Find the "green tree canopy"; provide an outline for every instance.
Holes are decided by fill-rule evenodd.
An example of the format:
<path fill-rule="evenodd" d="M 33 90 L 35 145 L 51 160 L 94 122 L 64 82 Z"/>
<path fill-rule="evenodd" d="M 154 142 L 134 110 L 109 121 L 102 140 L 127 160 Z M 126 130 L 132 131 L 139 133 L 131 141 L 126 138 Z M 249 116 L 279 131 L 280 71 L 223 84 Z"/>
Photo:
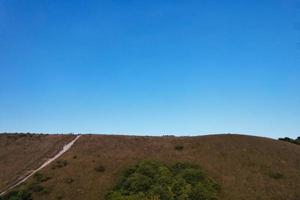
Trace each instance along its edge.
<path fill-rule="evenodd" d="M 161 163 L 154 161 L 142 161 L 137 165 L 126 170 L 113 190 L 106 195 L 106 200 L 218 200 L 219 187 L 213 180 L 208 178 L 199 167 L 188 164 L 178 163 L 170 167 Z"/>

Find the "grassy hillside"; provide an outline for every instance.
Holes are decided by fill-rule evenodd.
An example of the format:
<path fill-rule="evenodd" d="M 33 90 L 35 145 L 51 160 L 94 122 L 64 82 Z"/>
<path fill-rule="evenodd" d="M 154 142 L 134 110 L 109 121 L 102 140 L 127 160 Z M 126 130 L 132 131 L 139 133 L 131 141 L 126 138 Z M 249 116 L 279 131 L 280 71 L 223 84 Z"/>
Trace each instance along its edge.
<path fill-rule="evenodd" d="M 29 185 L 34 183 L 40 187 L 33 194 L 33 199 L 53 200 L 57 199 L 78 200 L 103 200 L 106 193 L 112 189 L 124 169 L 134 165 L 145 159 L 157 160 L 168 165 L 172 165 L 178 162 L 187 162 L 201 166 L 207 175 L 217 181 L 221 188 L 221 200 L 261 200 L 265 199 L 276 200 L 300 200 L 300 146 L 280 141 L 265 138 L 235 135 L 221 135 L 194 137 L 145 137 L 123 136 L 83 135 L 75 144 L 72 149 L 62 156 L 57 162 L 52 164 L 41 171 L 40 177 L 48 177 L 44 179 L 33 177 L 25 184 Z"/>
<path fill-rule="evenodd" d="M 67 142 L 71 140 L 75 136 L 61 135 L 21 134 L 0 134 L 0 191 L 2 191 L 20 178 L 27 174 L 29 170 L 37 168 L 47 157 L 51 157 Z"/>

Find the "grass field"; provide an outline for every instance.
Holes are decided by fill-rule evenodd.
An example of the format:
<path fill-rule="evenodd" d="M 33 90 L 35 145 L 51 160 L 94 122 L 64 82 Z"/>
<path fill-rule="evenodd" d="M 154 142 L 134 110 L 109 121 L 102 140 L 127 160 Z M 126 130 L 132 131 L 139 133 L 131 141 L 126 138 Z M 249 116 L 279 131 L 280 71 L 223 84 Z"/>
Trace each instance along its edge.
<path fill-rule="evenodd" d="M 33 193 L 34 199 L 53 200 L 57 199 L 78 200 L 104 200 L 105 195 L 115 184 L 121 172 L 126 168 L 146 159 L 157 160 L 169 165 L 179 162 L 187 162 L 200 165 L 206 173 L 221 185 L 221 200 L 300 200 L 300 146 L 266 138 L 228 134 L 224 135 L 203 136 L 195 137 L 146 137 L 124 136 L 92 135 L 84 135 L 76 142 L 72 148 L 57 161 L 41 171 L 41 176 L 48 178 L 44 181 L 39 181 L 40 190 Z M 33 177 L 26 184 L 38 181 Z M 34 139 L 31 143 L 37 143 L 38 139 Z"/>

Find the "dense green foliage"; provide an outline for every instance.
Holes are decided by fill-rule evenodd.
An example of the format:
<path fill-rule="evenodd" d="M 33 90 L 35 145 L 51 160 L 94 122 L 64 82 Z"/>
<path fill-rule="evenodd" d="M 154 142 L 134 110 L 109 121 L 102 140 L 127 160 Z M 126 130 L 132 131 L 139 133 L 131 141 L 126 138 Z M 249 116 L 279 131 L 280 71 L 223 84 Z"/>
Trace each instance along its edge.
<path fill-rule="evenodd" d="M 21 191 L 13 191 L 9 193 L 3 197 L 1 198 L 0 196 L 0 200 L 32 200 L 31 194 L 28 192 L 24 190 L 19 190 Z"/>
<path fill-rule="evenodd" d="M 45 176 L 45 175 L 38 172 L 39 173 L 37 173 L 33 175 L 33 179 L 30 183 L 23 185 L 16 190 L 14 190 L 8 193 L 2 197 L 0 197 L 0 200 L 32 200 L 32 193 L 47 194 L 49 191 L 40 184 L 51 179 L 51 177 Z"/>
<path fill-rule="evenodd" d="M 207 178 L 203 172 L 199 167 L 187 164 L 178 163 L 170 167 L 154 161 L 144 161 L 134 167 L 129 169 L 124 172 L 119 182 L 113 190 L 106 195 L 106 200 L 217 200 L 218 198 L 219 186 L 211 179 Z"/>
<path fill-rule="evenodd" d="M 289 142 L 291 143 L 300 145 L 300 137 L 295 138 L 297 139 L 288 138 L 290 137 L 286 137 L 284 138 L 279 138 L 279 140 Z"/>

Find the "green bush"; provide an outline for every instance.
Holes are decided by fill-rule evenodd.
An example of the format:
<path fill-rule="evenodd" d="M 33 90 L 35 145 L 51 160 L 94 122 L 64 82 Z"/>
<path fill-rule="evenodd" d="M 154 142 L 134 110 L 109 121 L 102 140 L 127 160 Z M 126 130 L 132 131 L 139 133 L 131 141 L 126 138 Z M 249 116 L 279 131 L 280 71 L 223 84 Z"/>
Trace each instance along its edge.
<path fill-rule="evenodd" d="M 44 187 L 40 185 L 36 184 L 35 184 L 33 185 L 32 185 L 31 189 L 33 192 L 40 193 L 44 191 Z"/>
<path fill-rule="evenodd" d="M 276 172 L 270 172 L 269 174 L 269 178 L 270 177 L 274 179 L 280 179 L 284 178 L 284 175 L 282 173 Z"/>
<path fill-rule="evenodd" d="M 184 149 L 184 146 L 182 145 L 176 145 L 175 147 L 175 151 L 176 150 L 180 151 Z"/>
<path fill-rule="evenodd" d="M 13 191 L 9 193 L 6 195 L 5 196 L 5 197 L 0 198 L 2 200 L 32 200 L 31 193 L 25 190 L 21 190 L 19 191 Z"/>
<path fill-rule="evenodd" d="M 51 179 L 49 176 L 46 176 L 41 173 L 37 172 L 38 173 L 35 173 L 33 177 L 34 179 L 37 183 L 44 182 L 45 182 Z"/>
<path fill-rule="evenodd" d="M 57 161 L 53 164 L 51 168 L 53 169 L 60 168 L 64 167 L 68 165 L 68 162 L 65 160 L 59 160 Z"/>
<path fill-rule="evenodd" d="M 56 199 L 59 200 L 61 200 L 65 197 L 62 195 L 57 195 Z"/>
<path fill-rule="evenodd" d="M 220 188 L 213 180 L 206 177 L 201 168 L 193 165 L 178 163 L 170 167 L 155 161 L 143 161 L 132 168 L 125 170 L 116 186 L 106 196 L 106 200 L 217 200 Z"/>
<path fill-rule="evenodd" d="M 104 166 L 100 165 L 99 165 L 95 167 L 95 171 L 100 172 L 104 172 L 106 170 Z"/>
<path fill-rule="evenodd" d="M 294 139 L 287 137 L 283 137 L 285 138 L 281 138 L 277 139 L 279 140 L 291 143 L 295 144 L 300 145 L 300 137 L 297 137 L 294 141 Z"/>
<path fill-rule="evenodd" d="M 44 175 L 38 172 L 33 175 L 33 181 L 32 181 L 27 184 L 23 185 L 16 190 L 14 190 L 5 195 L 1 198 L 0 196 L 0 200 L 32 200 L 32 198 L 31 194 L 34 193 L 38 193 L 42 195 L 44 195 L 49 194 L 49 190 L 43 186 L 42 187 L 41 182 L 44 182 L 50 179 L 50 177 Z"/>
<path fill-rule="evenodd" d="M 300 135 L 298 138 L 297 136 L 297 140 L 296 138 L 294 142 L 299 145 L 300 145 Z"/>

